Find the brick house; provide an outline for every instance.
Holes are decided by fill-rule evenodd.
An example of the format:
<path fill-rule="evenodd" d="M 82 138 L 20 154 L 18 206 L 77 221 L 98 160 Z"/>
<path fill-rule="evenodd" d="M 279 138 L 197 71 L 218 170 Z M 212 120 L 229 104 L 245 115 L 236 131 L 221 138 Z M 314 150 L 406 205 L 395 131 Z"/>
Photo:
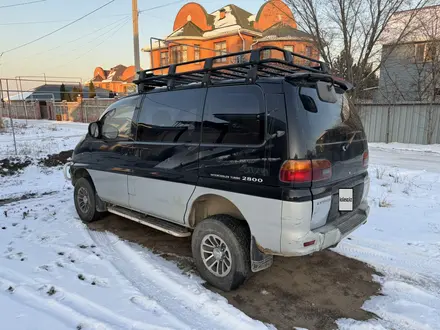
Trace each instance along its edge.
<path fill-rule="evenodd" d="M 101 88 L 109 90 L 115 93 L 126 94 L 136 89 L 133 83 L 135 77 L 136 71 L 134 66 L 127 67 L 123 65 L 117 65 L 109 70 L 105 70 L 101 67 L 96 67 L 94 71 L 93 79 L 91 80 L 95 86 Z"/>
<path fill-rule="evenodd" d="M 297 29 L 297 25 L 292 12 L 288 6 L 280 0 L 272 0 L 264 3 L 255 15 L 235 5 L 231 4 L 223 7 L 210 14 L 206 12 L 202 5 L 193 2 L 185 4 L 178 13 L 174 21 L 173 32 L 164 39 L 152 42 L 141 50 L 150 53 L 151 67 L 165 66 L 170 64 L 195 60 L 218 55 L 270 45 L 287 49 L 319 60 L 319 53 L 311 35 Z M 179 67 L 180 71 L 201 69 L 203 65 L 198 63 Z M 282 53 L 272 54 L 266 52 L 264 56 L 279 57 Z M 231 58 L 223 60 L 223 64 L 237 60 Z"/>

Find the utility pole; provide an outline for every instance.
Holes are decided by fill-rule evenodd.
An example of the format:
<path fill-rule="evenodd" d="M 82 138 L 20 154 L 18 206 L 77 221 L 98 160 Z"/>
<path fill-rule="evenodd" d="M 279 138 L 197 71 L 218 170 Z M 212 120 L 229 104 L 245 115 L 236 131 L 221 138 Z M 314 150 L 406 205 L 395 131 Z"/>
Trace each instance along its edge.
<path fill-rule="evenodd" d="M 137 0 L 132 0 L 132 10 L 133 32 L 134 54 L 134 65 L 135 63 L 136 72 L 140 72 L 140 59 L 139 38 L 138 17 L 139 16 Z"/>

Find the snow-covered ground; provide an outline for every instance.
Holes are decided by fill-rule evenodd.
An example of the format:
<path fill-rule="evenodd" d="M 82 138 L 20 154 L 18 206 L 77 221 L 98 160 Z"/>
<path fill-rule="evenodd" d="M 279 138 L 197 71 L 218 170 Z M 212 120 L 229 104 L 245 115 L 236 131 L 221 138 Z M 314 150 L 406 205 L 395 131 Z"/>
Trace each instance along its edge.
<path fill-rule="evenodd" d="M 1 177 L 0 200 L 34 193 L 33 198 L 0 205 L 0 311 L 2 328 L 10 329 L 264 329 L 271 326 L 252 319 L 233 307 L 222 297 L 204 288 L 197 276 L 183 275 L 178 267 L 145 249 L 123 241 L 111 233 L 89 231 L 77 217 L 72 200 L 72 187 L 65 181 L 59 168 L 43 168 L 31 164 L 20 175 Z M 368 223 L 342 242 L 334 251 L 370 263 L 384 275 L 376 278 L 382 285 L 382 295 L 373 297 L 362 307 L 378 315 L 381 319 L 365 322 L 343 319 L 337 321 L 341 329 L 440 329 L 440 154 L 434 152 L 437 146 L 415 146 L 387 149 L 388 145 L 372 144 L 370 148 L 370 174 L 371 180 L 370 201 L 371 211 Z M 17 140 L 32 141 L 33 157 L 73 148 L 79 138 L 85 133 L 87 125 L 74 123 L 30 122 L 31 129 L 23 129 Z M 0 136 L 0 159 L 11 154 L 9 147 L 11 136 L 9 132 Z M 50 151 L 37 146 L 45 139 L 50 146 Z"/>
<path fill-rule="evenodd" d="M 74 148 L 80 137 L 87 133 L 88 124 L 83 123 L 63 122 L 58 122 L 46 120 L 26 120 L 18 120 L 14 119 L 15 136 L 16 140 L 18 156 L 42 157 L 48 154 L 54 154 L 66 150 L 70 150 Z M 6 128 L 6 133 L 0 132 L 0 159 L 12 156 L 15 156 L 15 151 L 11 125 L 9 119 L 3 118 Z"/>
<path fill-rule="evenodd" d="M 388 143 L 390 144 L 382 143 L 371 143 L 369 144 L 370 148 L 385 150 L 389 150 L 410 151 L 421 151 L 431 153 L 435 153 L 440 154 L 440 144 L 428 145 L 406 144 L 393 142 L 395 143 Z"/>

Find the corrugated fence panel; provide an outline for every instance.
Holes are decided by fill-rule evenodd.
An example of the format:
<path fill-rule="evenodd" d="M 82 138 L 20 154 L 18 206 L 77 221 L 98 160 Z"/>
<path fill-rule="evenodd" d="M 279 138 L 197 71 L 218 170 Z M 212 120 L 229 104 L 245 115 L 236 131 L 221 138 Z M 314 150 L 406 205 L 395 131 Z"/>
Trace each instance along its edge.
<path fill-rule="evenodd" d="M 433 116 L 434 130 L 433 139 L 433 143 L 438 144 L 440 144 L 440 109 L 436 109 L 436 111 L 433 111 Z"/>
<path fill-rule="evenodd" d="M 390 105 L 384 104 L 359 104 L 358 109 L 367 137 L 370 142 L 387 142 L 387 132 L 389 135 L 389 142 L 426 144 L 430 109 L 432 113 L 433 134 L 432 143 L 440 143 L 440 104 L 415 103 L 409 104 L 402 103 Z M 388 118 L 388 110 L 390 113 Z"/>

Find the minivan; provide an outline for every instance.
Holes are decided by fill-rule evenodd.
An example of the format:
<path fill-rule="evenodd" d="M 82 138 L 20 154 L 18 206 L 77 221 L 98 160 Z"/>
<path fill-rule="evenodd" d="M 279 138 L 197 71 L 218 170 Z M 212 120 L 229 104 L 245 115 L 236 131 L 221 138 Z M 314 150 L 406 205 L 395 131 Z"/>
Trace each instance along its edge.
<path fill-rule="evenodd" d="M 349 96 L 351 84 L 330 74 L 325 63 L 275 47 L 265 47 L 257 49 L 199 60 L 201 69 L 193 71 L 181 70 L 183 63 L 139 72 L 138 92 L 114 102 L 102 114 L 99 120 L 90 124 L 87 135 L 78 143 L 66 168 L 74 188 L 74 203 L 79 216 L 85 222 L 97 220 L 107 211 L 178 237 L 191 237 L 193 256 L 198 272 L 210 284 L 224 291 L 236 289 L 253 273 L 270 267 L 274 256 L 293 257 L 306 255 L 335 246 L 346 236 L 366 222 L 369 211 L 367 197 L 369 189 L 368 164 L 368 146 L 364 129 Z M 266 51 L 282 53 L 281 58 L 261 56 Z M 219 61 L 220 57 L 231 57 L 238 60 Z M 168 74 L 155 74 L 166 69 Z"/>

